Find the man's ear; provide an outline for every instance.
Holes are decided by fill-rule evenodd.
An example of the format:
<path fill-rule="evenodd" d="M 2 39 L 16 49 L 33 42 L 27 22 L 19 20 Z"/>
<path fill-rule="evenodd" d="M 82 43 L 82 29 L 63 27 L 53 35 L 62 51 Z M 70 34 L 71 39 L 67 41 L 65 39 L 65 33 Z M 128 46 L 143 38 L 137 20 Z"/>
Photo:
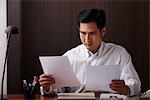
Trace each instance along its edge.
<path fill-rule="evenodd" d="M 79 25 L 78 27 L 78 31 L 80 29 Z"/>
<path fill-rule="evenodd" d="M 103 38 L 106 32 L 106 27 L 103 27 L 101 31 L 102 37 Z"/>

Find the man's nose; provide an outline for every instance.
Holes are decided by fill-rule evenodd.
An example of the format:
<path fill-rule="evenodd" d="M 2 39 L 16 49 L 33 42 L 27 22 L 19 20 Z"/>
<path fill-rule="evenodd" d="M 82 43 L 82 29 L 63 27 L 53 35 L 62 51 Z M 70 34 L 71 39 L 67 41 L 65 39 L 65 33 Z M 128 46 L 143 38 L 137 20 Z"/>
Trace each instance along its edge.
<path fill-rule="evenodd" d="M 90 34 L 87 33 L 85 37 L 86 41 L 89 41 L 90 37 Z"/>

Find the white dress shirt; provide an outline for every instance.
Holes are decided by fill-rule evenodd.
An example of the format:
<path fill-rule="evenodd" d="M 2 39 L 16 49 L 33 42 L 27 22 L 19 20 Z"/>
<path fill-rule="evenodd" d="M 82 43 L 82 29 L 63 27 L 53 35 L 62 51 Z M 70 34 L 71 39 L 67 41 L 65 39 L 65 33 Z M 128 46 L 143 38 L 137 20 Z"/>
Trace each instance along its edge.
<path fill-rule="evenodd" d="M 71 66 L 72 64 L 73 70 L 76 74 L 76 75 L 82 85 L 83 84 L 85 83 L 84 74 L 84 72 L 87 70 L 86 65 L 90 66 L 105 65 L 121 65 L 121 74 L 120 79 L 125 81 L 125 84 L 129 87 L 130 91 L 131 92 L 127 95 L 135 95 L 139 93 L 141 89 L 141 83 L 139 78 L 133 66 L 131 59 L 131 57 L 127 51 L 122 47 L 118 45 L 112 43 L 108 43 L 102 42 L 100 47 L 97 52 L 93 54 L 92 52 L 91 52 L 82 44 L 68 51 L 64 54 L 64 56 L 68 56 Z"/>
<path fill-rule="evenodd" d="M 134 95 L 139 93 L 141 89 L 141 83 L 139 78 L 133 66 L 131 59 L 131 57 L 127 51 L 122 47 L 118 45 L 112 43 L 108 43 L 102 42 L 100 47 L 96 53 L 94 54 L 91 52 L 82 44 L 66 52 L 64 55 L 68 56 L 70 62 L 73 67 L 73 69 L 76 74 L 76 75 L 80 82 L 84 84 L 84 74 L 83 74 L 86 69 L 86 64 L 91 66 L 102 65 L 121 65 L 122 69 L 120 79 L 125 81 L 125 83 L 130 89 L 130 95 Z"/>

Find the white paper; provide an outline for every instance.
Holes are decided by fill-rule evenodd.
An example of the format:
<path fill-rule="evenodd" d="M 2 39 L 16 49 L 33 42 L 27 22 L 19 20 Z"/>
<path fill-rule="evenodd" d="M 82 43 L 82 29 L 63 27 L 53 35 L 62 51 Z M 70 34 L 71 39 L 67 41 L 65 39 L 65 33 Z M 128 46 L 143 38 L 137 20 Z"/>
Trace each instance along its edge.
<path fill-rule="evenodd" d="M 107 91 L 114 92 L 109 86 L 109 85 L 111 82 L 111 80 L 120 79 L 120 67 L 121 69 L 120 65 L 107 65 L 103 66 L 89 66 L 85 76 L 86 76 L 86 84 L 85 89 L 88 90 L 103 91 Z"/>
<path fill-rule="evenodd" d="M 104 93 L 100 94 L 100 100 L 140 100 L 139 95 L 129 96 L 117 94 L 109 93 Z M 115 98 L 112 98 L 113 97 Z M 146 100 L 146 99 L 145 98 L 145 100 Z"/>
<path fill-rule="evenodd" d="M 56 83 L 52 86 L 57 87 L 61 87 L 70 86 L 68 87 L 75 86 L 80 86 L 80 83 L 76 77 L 75 73 L 74 73 L 72 68 L 69 62 L 69 60 L 67 56 L 42 56 L 44 57 L 40 56 L 39 58 L 44 72 L 45 74 L 52 75 L 54 76 Z"/>
<path fill-rule="evenodd" d="M 103 93 L 101 94 L 100 95 L 100 100 L 129 100 L 131 99 L 127 99 L 127 96 L 118 94 L 108 93 Z M 115 99 L 111 98 L 114 97 L 115 97 Z M 136 100 L 138 99 L 133 99 Z"/>

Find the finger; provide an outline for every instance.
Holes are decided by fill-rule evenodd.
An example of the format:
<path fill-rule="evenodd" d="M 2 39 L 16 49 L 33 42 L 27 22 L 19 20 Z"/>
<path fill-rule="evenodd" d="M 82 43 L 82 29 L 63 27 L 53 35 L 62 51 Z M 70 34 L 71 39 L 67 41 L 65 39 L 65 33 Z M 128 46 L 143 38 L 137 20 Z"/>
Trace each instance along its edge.
<path fill-rule="evenodd" d="M 44 81 L 48 81 L 50 79 L 48 78 L 41 78 L 38 80 L 39 82 Z"/>
<path fill-rule="evenodd" d="M 120 94 L 122 94 L 122 92 L 121 88 L 115 87 L 110 86 L 110 88 L 114 91 L 115 91 Z"/>
<path fill-rule="evenodd" d="M 52 81 L 44 81 L 38 82 L 41 84 L 39 85 L 46 86 L 51 85 L 55 83 L 55 80 L 50 80 Z"/>
<path fill-rule="evenodd" d="M 110 84 L 110 88 L 120 94 L 126 94 L 127 92 L 127 87 L 124 85 L 122 85 Z"/>
<path fill-rule="evenodd" d="M 110 84 L 110 87 L 120 89 L 118 88 L 122 88 L 123 85 L 114 84 Z"/>
<path fill-rule="evenodd" d="M 48 85 L 56 83 L 55 82 L 55 80 L 51 80 L 53 81 L 44 81 L 40 82 L 40 85 Z"/>
<path fill-rule="evenodd" d="M 41 78 L 38 80 L 39 82 L 46 81 L 51 81 L 56 80 L 52 77 L 48 77 L 50 78 L 45 77 L 47 78 Z"/>
<path fill-rule="evenodd" d="M 117 84 L 125 84 L 125 81 L 123 80 L 113 80 L 110 82 Z"/>
<path fill-rule="evenodd" d="M 39 76 L 39 78 L 48 77 L 48 75 L 47 74 L 43 74 Z"/>
<path fill-rule="evenodd" d="M 53 76 L 51 75 L 42 74 L 39 79 L 39 81 L 44 80 L 54 79 L 53 78 Z"/>

